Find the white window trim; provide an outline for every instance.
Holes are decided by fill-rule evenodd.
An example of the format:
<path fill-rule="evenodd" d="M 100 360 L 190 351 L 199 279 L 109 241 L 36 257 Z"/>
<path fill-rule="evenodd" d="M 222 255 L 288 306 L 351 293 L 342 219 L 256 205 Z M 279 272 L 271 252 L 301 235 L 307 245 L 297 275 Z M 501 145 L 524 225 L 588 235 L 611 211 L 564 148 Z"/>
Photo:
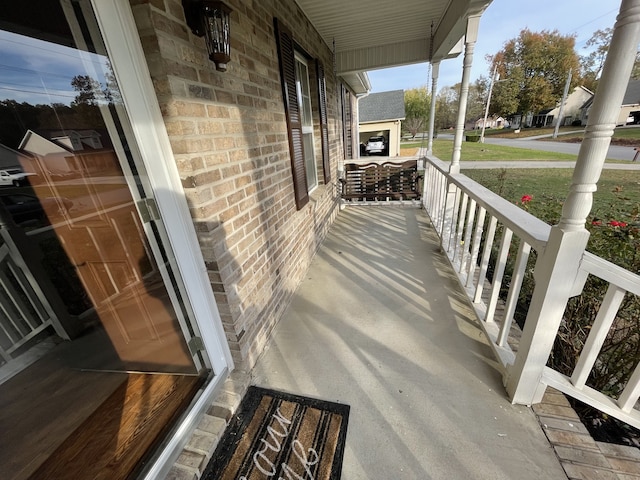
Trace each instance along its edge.
<path fill-rule="evenodd" d="M 317 161 L 316 152 L 314 128 L 313 115 L 313 110 L 311 100 L 309 69 L 309 65 L 305 57 L 297 51 L 294 51 L 294 60 L 303 64 L 306 68 L 307 77 L 306 82 L 307 88 L 307 92 L 302 92 L 303 98 L 298 99 L 301 103 L 300 107 L 301 117 L 304 120 L 304 94 L 308 96 L 310 104 L 309 118 L 311 119 L 311 124 L 309 125 L 302 123 L 302 131 L 303 135 L 311 135 L 311 144 L 313 148 L 311 155 L 313 162 L 315 184 L 311 186 L 307 186 L 307 190 L 309 194 L 315 190 L 319 185 L 318 165 Z M 310 179 L 308 169 L 306 172 L 307 179 Z M 300 93 L 297 88 L 295 92 Z M 305 169 L 306 167 L 306 157 L 305 159 Z M 305 150 L 305 156 L 308 154 Z"/>
<path fill-rule="evenodd" d="M 128 0 L 90 0 L 105 43 L 131 124 L 155 197 L 161 215 L 166 225 L 172 225 L 167 230 L 170 245 L 175 257 L 194 315 L 214 371 L 216 375 L 193 405 L 153 464 L 146 471 L 143 478 L 148 479 L 162 478 L 186 440 L 186 434 L 195 427 L 195 423 L 219 389 L 228 372 L 233 369 L 233 362 L 213 293 L 210 286 L 202 254 L 194 228 L 161 112 L 154 92 L 154 88 Z"/>

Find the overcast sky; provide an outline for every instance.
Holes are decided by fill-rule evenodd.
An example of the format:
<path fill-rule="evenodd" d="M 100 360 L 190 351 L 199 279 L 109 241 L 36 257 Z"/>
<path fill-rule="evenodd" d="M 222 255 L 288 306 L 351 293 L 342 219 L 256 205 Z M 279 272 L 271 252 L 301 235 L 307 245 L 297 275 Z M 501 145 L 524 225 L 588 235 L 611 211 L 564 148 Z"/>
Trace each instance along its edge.
<path fill-rule="evenodd" d="M 481 18 L 478 38 L 475 48 L 471 78 L 472 82 L 481 75 L 490 77 L 489 66 L 484 55 L 493 55 L 501 49 L 506 41 L 517 37 L 523 28 L 528 28 L 532 31 L 553 30 L 557 29 L 561 34 L 576 34 L 576 52 L 581 55 L 587 52 L 584 48 L 585 44 L 596 30 L 613 26 L 620 7 L 620 0 L 493 0 Z M 405 90 L 431 84 L 428 63 L 368 72 L 372 87 L 372 92 L 380 92 L 401 89 Z M 438 80 L 438 90 L 445 86 L 452 86 L 462 80 L 462 53 L 458 58 L 444 61 L 440 64 L 440 72 Z"/>

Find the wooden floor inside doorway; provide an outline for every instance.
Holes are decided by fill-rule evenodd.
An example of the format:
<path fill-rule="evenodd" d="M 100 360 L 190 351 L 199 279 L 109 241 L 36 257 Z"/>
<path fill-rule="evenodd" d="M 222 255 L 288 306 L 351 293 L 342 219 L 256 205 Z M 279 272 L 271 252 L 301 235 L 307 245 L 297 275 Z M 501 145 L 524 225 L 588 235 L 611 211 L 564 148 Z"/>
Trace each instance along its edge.
<path fill-rule="evenodd" d="M 0 476 L 4 480 L 51 479 L 94 480 L 98 479 L 113 480 L 133 478 L 150 452 L 163 438 L 192 399 L 204 381 L 200 377 L 192 375 L 153 374 L 84 371 L 75 367 L 69 356 L 59 347 L 0 386 Z"/>
<path fill-rule="evenodd" d="M 115 391 L 71 436 L 67 438 L 35 472 L 30 479 L 115 480 L 133 478 L 151 449 L 157 445 L 178 416 L 193 397 L 201 382 L 199 376 L 169 375 L 129 374 L 127 379 Z"/>

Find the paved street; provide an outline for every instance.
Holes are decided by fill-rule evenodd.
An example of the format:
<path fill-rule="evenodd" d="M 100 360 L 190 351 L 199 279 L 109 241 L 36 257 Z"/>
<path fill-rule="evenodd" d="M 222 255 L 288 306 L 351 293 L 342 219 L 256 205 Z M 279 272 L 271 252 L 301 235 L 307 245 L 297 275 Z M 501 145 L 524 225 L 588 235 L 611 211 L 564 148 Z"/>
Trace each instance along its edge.
<path fill-rule="evenodd" d="M 510 139 L 485 137 L 485 144 L 491 144 L 502 145 L 514 147 L 547 151 L 562 153 L 573 154 L 577 155 L 581 144 L 577 143 L 570 143 L 549 141 L 530 139 Z M 610 145 L 607 157 L 609 159 L 632 161 L 636 153 L 632 147 Z"/>
<path fill-rule="evenodd" d="M 540 140 L 536 140 L 537 137 L 530 137 L 519 139 L 513 139 L 497 138 L 488 136 L 484 138 L 486 144 L 490 144 L 507 146 L 519 148 L 547 151 L 577 155 L 581 144 L 577 143 L 570 143 Z M 610 145 L 607 157 L 608 159 L 632 161 L 636 152 L 633 147 L 620 146 Z M 453 139 L 453 134 L 439 134 L 437 138 L 444 139 Z"/>

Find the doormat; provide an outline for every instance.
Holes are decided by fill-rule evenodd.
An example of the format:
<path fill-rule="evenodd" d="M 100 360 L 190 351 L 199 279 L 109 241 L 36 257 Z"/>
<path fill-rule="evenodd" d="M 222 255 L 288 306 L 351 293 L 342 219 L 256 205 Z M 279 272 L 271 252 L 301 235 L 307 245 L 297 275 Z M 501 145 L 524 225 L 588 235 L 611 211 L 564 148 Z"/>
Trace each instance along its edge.
<path fill-rule="evenodd" d="M 203 474 L 203 480 L 311 479 L 316 480 L 340 480 L 350 406 L 257 387 L 250 386 Z"/>

